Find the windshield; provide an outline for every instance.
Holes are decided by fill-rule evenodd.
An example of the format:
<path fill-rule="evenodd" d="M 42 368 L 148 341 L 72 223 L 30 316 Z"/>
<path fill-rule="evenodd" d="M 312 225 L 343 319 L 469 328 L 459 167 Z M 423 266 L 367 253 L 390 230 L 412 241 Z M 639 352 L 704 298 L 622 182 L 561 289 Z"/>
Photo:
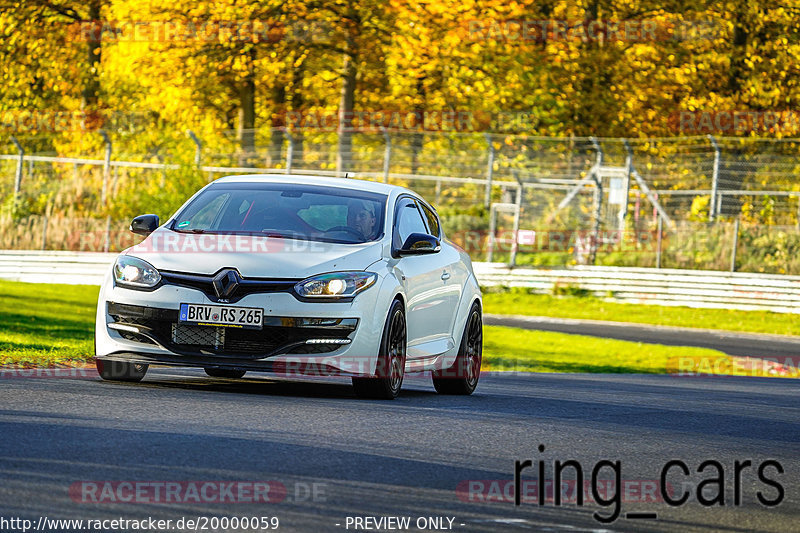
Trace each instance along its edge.
<path fill-rule="evenodd" d="M 176 216 L 170 228 L 175 231 L 193 233 L 257 234 L 266 236 L 328 242 L 359 243 L 379 240 L 383 234 L 386 195 L 341 188 L 294 184 L 254 183 L 224 183 L 208 187 Z"/>

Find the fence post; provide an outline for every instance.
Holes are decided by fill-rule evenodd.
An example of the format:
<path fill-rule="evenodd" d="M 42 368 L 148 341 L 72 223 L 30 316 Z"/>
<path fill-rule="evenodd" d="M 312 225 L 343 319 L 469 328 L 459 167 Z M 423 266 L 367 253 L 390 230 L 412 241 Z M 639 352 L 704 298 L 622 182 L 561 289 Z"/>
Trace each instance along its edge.
<path fill-rule="evenodd" d="M 519 242 L 519 236 L 518 238 L 521 211 L 524 192 L 524 187 L 519 175 L 519 172 L 515 170 L 513 174 L 518 184 L 518 187 L 515 200 L 516 209 L 514 214 L 513 227 L 513 240 L 510 261 L 510 266 L 512 267 L 516 266 L 516 257 L 518 252 Z"/>
<path fill-rule="evenodd" d="M 110 232 L 111 234 L 111 218 L 109 214 L 106 220 L 105 242 L 104 243 L 104 252 L 110 252 L 111 237 Z"/>
<path fill-rule="evenodd" d="M 383 182 L 388 183 L 389 179 L 390 165 L 391 153 L 392 149 L 391 142 L 391 138 L 386 128 L 381 128 L 385 141 L 385 147 L 383 165 Z"/>
<path fill-rule="evenodd" d="M 709 204 L 709 222 L 713 221 L 718 214 L 720 209 L 717 208 L 717 202 L 720 156 L 720 149 L 718 144 L 713 136 L 709 134 L 708 138 L 714 150 L 714 159 L 712 173 L 712 179 L 711 198 Z"/>
<path fill-rule="evenodd" d="M 659 213 L 657 216 L 657 240 L 656 263 L 656 268 L 658 269 L 662 268 L 662 246 L 663 224 L 663 220 Z"/>
<path fill-rule="evenodd" d="M 110 138 L 104 130 L 99 130 L 99 133 L 102 137 L 105 143 L 105 154 L 103 168 L 103 176 L 101 196 L 101 202 L 105 207 L 107 204 L 107 190 L 110 177 L 110 165 L 112 150 L 112 144 Z"/>
<path fill-rule="evenodd" d="M 14 135 L 11 135 L 10 138 L 12 142 L 18 150 L 18 158 L 16 167 L 14 187 L 14 195 L 15 199 L 19 196 L 21 189 L 21 184 L 23 172 L 24 160 L 24 150 L 22 146 Z"/>
<path fill-rule="evenodd" d="M 625 229 L 629 198 L 631 177 L 633 166 L 633 151 L 627 139 L 623 139 L 623 143 L 626 150 L 626 157 L 625 162 L 626 174 L 624 188 L 623 204 L 618 215 L 618 226 L 620 234 L 620 241 L 623 237 L 623 233 Z"/>
<path fill-rule="evenodd" d="M 167 176 L 167 167 L 166 162 L 164 158 L 161 154 L 157 154 L 156 157 L 160 165 L 162 165 L 160 176 L 160 184 L 161 190 L 165 188 Z M 119 167 L 115 167 L 114 172 L 114 178 L 113 182 L 112 191 L 114 191 L 117 185 L 118 177 Z M 128 176 L 126 170 L 126 177 Z"/>
<path fill-rule="evenodd" d="M 494 243 L 495 237 L 494 235 L 496 227 L 495 214 L 495 206 L 491 206 L 489 214 L 490 218 L 489 225 L 489 230 L 487 244 L 487 262 L 491 263 L 493 261 Z"/>
<path fill-rule="evenodd" d="M 293 160 L 294 146 L 294 139 L 287 127 L 284 131 L 284 136 L 286 137 L 288 144 L 287 143 L 286 162 L 286 173 L 291 175 L 292 171 Z"/>
<path fill-rule="evenodd" d="M 196 135 L 191 129 L 187 129 L 186 133 L 191 139 L 195 145 L 195 151 L 194 162 L 195 166 L 199 168 L 201 161 L 202 143 Z"/>
<path fill-rule="evenodd" d="M 798 203 L 796 215 L 796 223 L 798 231 L 800 231 L 800 197 L 798 197 Z"/>
<path fill-rule="evenodd" d="M 603 187 L 600 169 L 602 167 L 604 154 L 596 138 L 591 136 L 590 139 L 596 151 L 596 156 L 595 188 L 593 202 L 594 200 L 594 215 L 593 228 L 590 246 L 590 251 L 589 264 L 594 265 L 596 257 L 601 223 Z"/>
<path fill-rule="evenodd" d="M 485 208 L 489 208 L 491 201 L 493 170 L 495 155 L 495 151 L 491 137 L 488 133 L 484 134 L 487 141 L 488 147 L 487 181 L 486 186 L 484 204 Z"/>
<path fill-rule="evenodd" d="M 738 243 L 739 235 L 739 229 L 740 221 L 738 217 L 736 217 L 734 225 L 734 233 L 732 246 L 731 253 L 730 272 L 736 272 L 736 260 Z"/>
<path fill-rule="evenodd" d="M 48 216 L 46 213 L 43 218 L 42 239 L 41 250 L 46 250 L 47 238 L 48 220 Z"/>

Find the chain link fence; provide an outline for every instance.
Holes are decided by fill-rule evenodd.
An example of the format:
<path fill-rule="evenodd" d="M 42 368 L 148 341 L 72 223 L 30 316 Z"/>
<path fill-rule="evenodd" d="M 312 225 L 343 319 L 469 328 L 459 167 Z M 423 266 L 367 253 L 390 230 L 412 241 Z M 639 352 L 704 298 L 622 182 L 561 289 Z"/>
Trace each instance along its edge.
<path fill-rule="evenodd" d="M 800 184 L 796 178 L 800 165 L 800 140 L 697 137 L 633 139 L 555 138 L 464 132 L 384 131 L 352 131 L 344 145 L 336 131 L 264 129 L 250 131 L 256 147 L 248 154 L 236 149 L 241 132 L 228 131 L 203 137 L 190 132 L 137 134 L 89 132 L 78 141 L 62 142 L 54 136 L 38 135 L 0 140 L 0 247 L 8 249 L 115 251 L 134 243 L 125 230 L 131 217 L 149 211 L 166 218 L 196 189 L 221 175 L 242 173 L 317 174 L 383 181 L 413 188 L 437 206 L 449 236 L 479 260 L 490 259 L 524 265 L 598 264 L 628 266 L 654 266 L 800 274 L 794 257 L 800 256 Z"/>

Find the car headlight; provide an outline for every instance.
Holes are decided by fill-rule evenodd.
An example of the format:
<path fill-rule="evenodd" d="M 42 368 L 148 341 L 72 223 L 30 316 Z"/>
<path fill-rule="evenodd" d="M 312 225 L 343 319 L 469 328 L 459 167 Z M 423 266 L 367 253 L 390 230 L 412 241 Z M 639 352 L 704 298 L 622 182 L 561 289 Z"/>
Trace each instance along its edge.
<path fill-rule="evenodd" d="M 155 286 L 160 282 L 161 278 L 160 273 L 151 265 L 145 261 L 131 256 L 120 256 L 117 260 L 114 266 L 114 278 L 117 283 L 121 285 L 126 285 L 135 287 L 150 288 Z"/>
<path fill-rule="evenodd" d="M 314 276 L 297 283 L 294 288 L 298 296 L 309 298 L 351 298 L 374 284 L 377 278 L 376 273 L 366 272 L 337 272 Z"/>

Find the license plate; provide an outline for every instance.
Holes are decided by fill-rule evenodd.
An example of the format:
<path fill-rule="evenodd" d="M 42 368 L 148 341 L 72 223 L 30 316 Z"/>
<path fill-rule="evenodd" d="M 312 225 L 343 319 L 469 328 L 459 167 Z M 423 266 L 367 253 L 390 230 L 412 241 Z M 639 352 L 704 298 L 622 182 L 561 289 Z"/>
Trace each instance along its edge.
<path fill-rule="evenodd" d="M 184 304 L 180 304 L 179 323 L 203 326 L 216 326 L 252 329 L 262 329 L 263 317 L 263 308 L 254 308 L 208 305 L 200 304 Z"/>

